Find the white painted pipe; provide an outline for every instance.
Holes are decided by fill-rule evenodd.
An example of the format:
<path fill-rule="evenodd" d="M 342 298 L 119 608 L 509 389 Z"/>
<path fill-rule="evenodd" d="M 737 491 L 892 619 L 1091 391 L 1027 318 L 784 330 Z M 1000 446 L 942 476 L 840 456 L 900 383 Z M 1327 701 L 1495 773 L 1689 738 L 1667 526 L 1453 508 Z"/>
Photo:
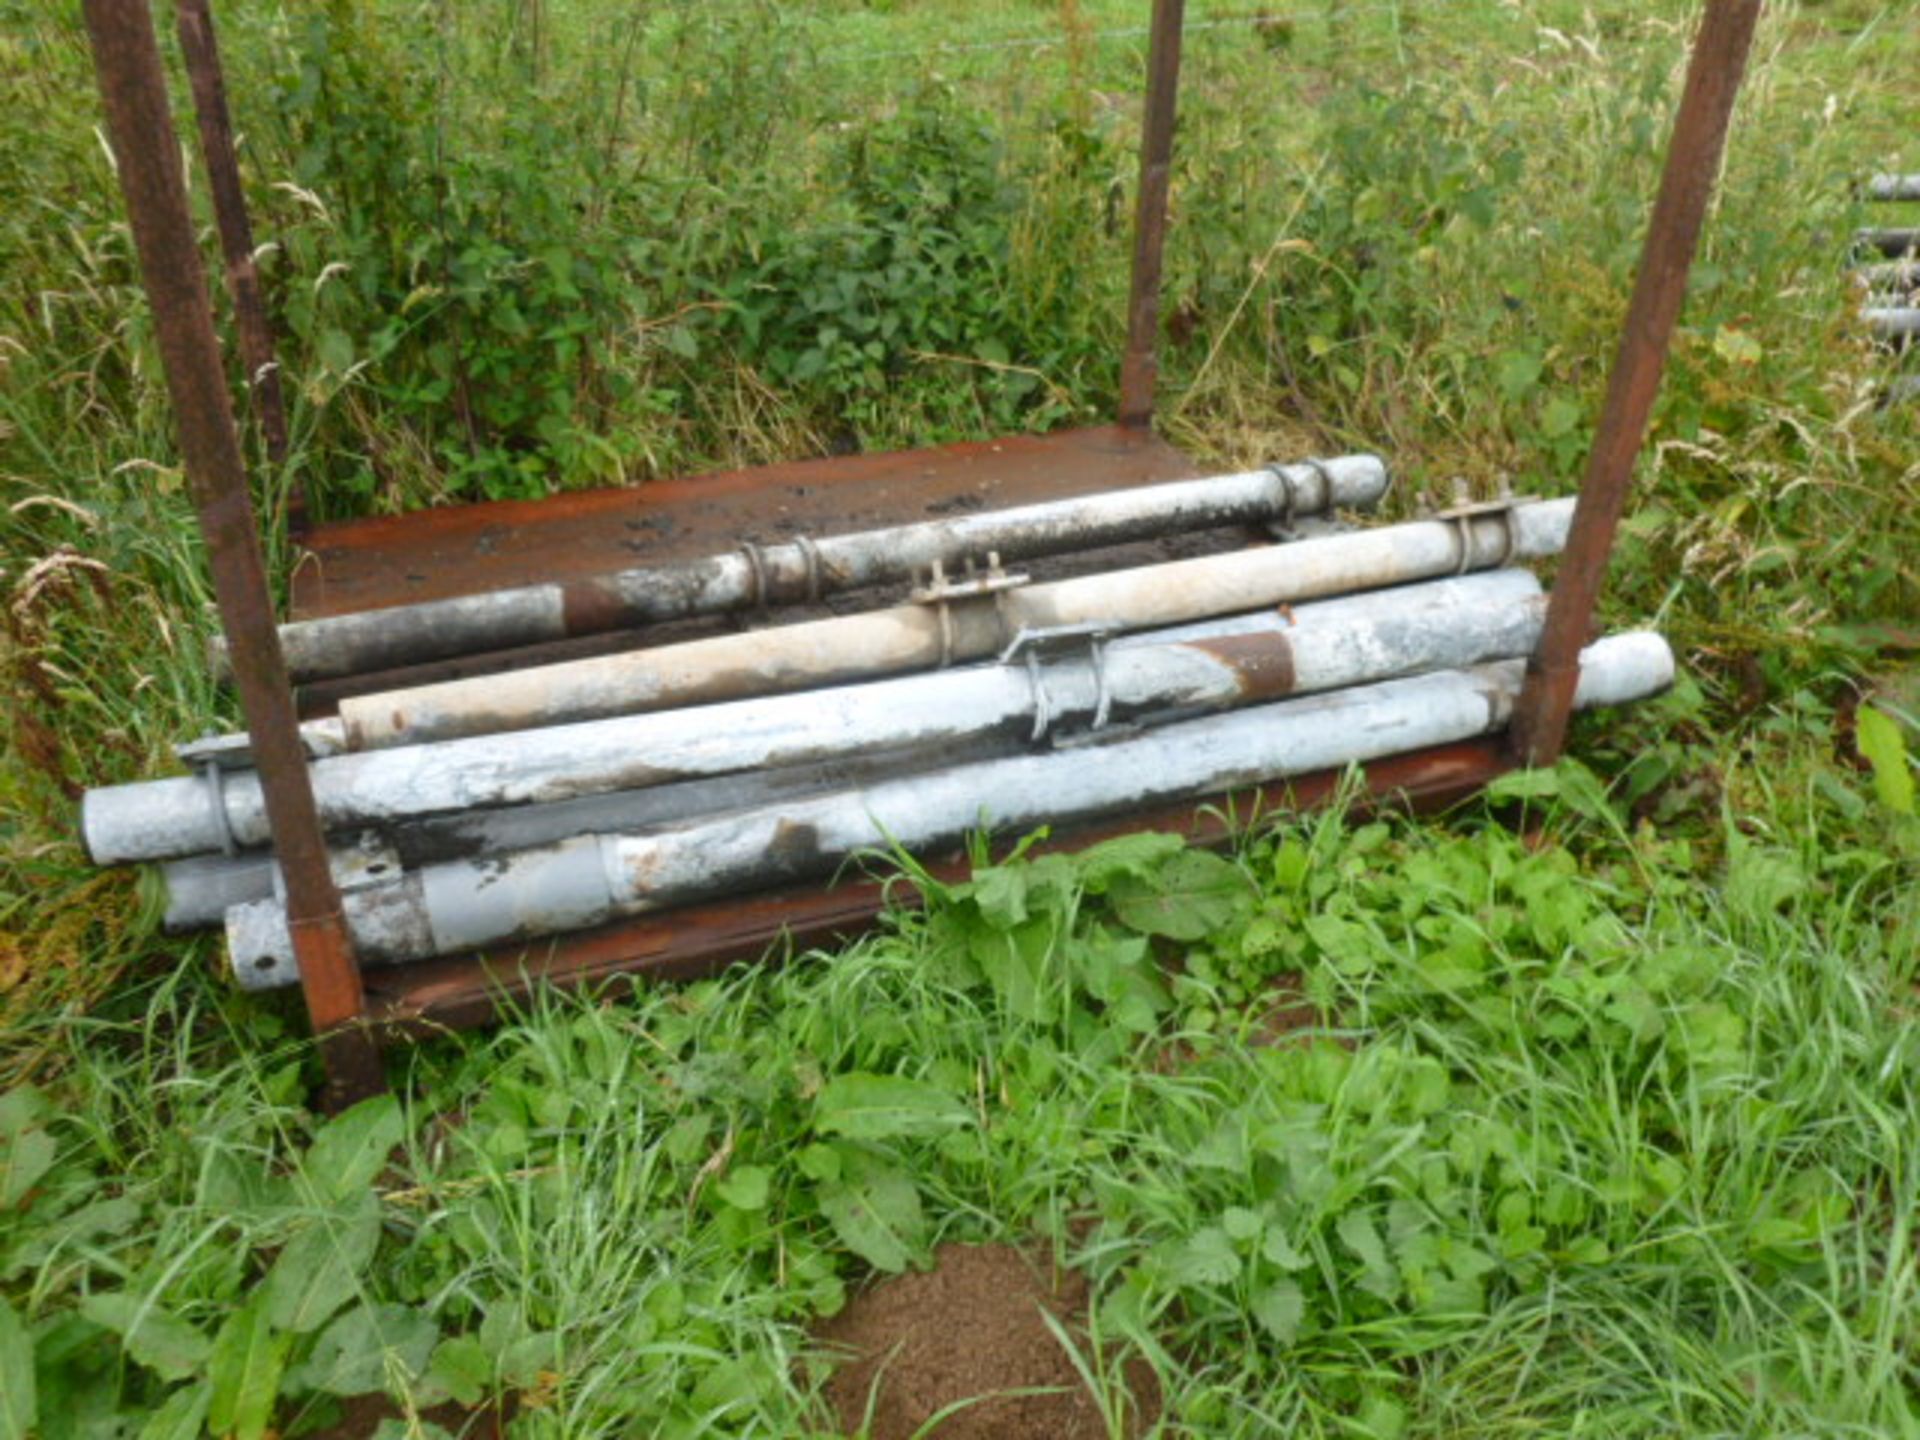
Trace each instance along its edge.
<path fill-rule="evenodd" d="M 895 845 L 914 850 L 951 841 L 985 821 L 1013 831 L 1211 794 L 1490 733 L 1505 725 L 1524 677 L 1524 661 L 1505 661 L 1332 692 L 1144 730 L 1111 743 L 956 767 L 793 803 L 713 817 L 647 835 L 585 835 L 530 851 L 426 868 L 396 882 L 350 891 L 343 898 L 358 954 L 368 963 L 396 963 L 532 940 L 721 893 L 746 891 L 829 872 L 857 851 Z M 1659 635 L 1638 633 L 1608 638 L 1585 650 L 1576 705 L 1616 704 L 1654 694 L 1671 683 L 1674 657 Z M 267 900 L 234 908 L 226 920 L 230 960 L 242 985 L 258 989 L 295 981 L 283 906 Z"/>
<path fill-rule="evenodd" d="M 438 659 L 532 645 L 564 638 L 781 603 L 816 601 L 825 594 L 909 579 L 937 562 L 950 568 L 995 553 L 1011 561 L 1090 549 L 1187 531 L 1326 514 L 1340 507 L 1372 507 L 1384 495 L 1389 481 L 1383 460 L 1365 455 L 1272 466 L 1254 471 L 1145 486 L 848 534 L 749 546 L 699 560 L 635 569 L 570 582 L 538 584 L 293 623 L 280 627 L 281 644 L 292 678 L 306 680 L 360 674 Z"/>
<path fill-rule="evenodd" d="M 729 811 L 784 802 L 871 783 L 894 775 L 1006 756 L 1026 748 L 1025 737 L 990 735 L 933 752 L 891 749 L 810 766 L 751 772 L 505 809 L 476 809 L 393 823 L 376 834 L 401 866 L 410 868 L 531 848 L 587 833 L 634 833 Z M 282 894 L 272 851 L 261 849 L 234 854 L 198 854 L 158 865 L 166 904 L 163 926 L 170 934 L 218 927 L 233 906 Z"/>
<path fill-rule="evenodd" d="M 1505 570 L 1304 605 L 1289 618 L 1272 611 L 1124 640 L 1102 649 L 1070 636 L 1066 654 L 867 684 L 332 757 L 314 762 L 310 775 L 322 823 L 336 832 L 464 811 L 539 804 L 749 771 L 814 764 L 884 750 L 945 748 L 1000 731 L 1038 740 L 1050 729 L 1129 720 L 1168 710 L 1215 709 L 1528 653 L 1537 639 L 1543 605 L 1537 580 L 1525 571 Z M 84 841 L 97 864 L 150 860 L 267 843 L 272 837 L 258 773 L 241 771 L 137 783 L 91 791 L 81 803 Z"/>
<path fill-rule="evenodd" d="M 1870 200 L 1882 202 L 1901 202 L 1920 201 L 1920 173 L 1908 174 L 1889 174 L 1873 175 L 1866 184 L 1865 193 Z"/>
<path fill-rule="evenodd" d="M 350 750 L 369 750 L 841 684 L 997 654 L 1021 631 L 1090 624 L 1136 630 L 1446 576 L 1554 553 L 1563 547 L 1574 503 L 1568 499 L 1518 504 L 1501 514 L 1422 521 L 1035 585 L 942 606 L 915 604 L 341 701 L 336 732 Z"/>

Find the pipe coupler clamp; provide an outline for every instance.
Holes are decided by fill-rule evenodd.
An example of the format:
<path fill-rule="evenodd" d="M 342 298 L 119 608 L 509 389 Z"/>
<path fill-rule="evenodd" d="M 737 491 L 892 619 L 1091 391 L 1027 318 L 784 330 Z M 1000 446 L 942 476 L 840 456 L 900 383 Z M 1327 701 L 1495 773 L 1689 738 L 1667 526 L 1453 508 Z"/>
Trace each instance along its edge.
<path fill-rule="evenodd" d="M 225 802 L 223 768 L 217 758 L 206 758 L 201 761 L 200 770 L 214 827 L 218 833 L 220 853 L 229 857 L 236 855 L 239 849 L 232 831 L 230 817 Z"/>
<path fill-rule="evenodd" d="M 764 555 L 760 547 L 751 542 L 742 542 L 738 549 L 748 563 L 754 586 L 753 607 L 762 612 L 768 610 L 769 598 L 767 567 Z"/>
<path fill-rule="evenodd" d="M 821 562 L 818 548 L 814 541 L 805 535 L 795 535 L 792 542 L 803 558 L 806 574 L 806 596 L 809 604 L 818 604 L 822 596 L 822 585 Z"/>
<path fill-rule="evenodd" d="M 1503 484 L 1501 494 L 1493 499 L 1477 502 L 1460 501 L 1435 513 L 1434 519 L 1454 525 L 1457 556 L 1455 575 L 1463 575 L 1473 566 L 1473 522 L 1479 519 L 1499 519 L 1502 529 L 1502 549 L 1492 568 L 1504 567 L 1512 562 L 1519 552 L 1520 540 L 1517 511 L 1520 506 L 1534 503 L 1535 497 L 1513 495 L 1510 486 Z"/>
<path fill-rule="evenodd" d="M 954 659 L 954 638 L 952 606 L 955 602 L 994 600 L 1002 593 L 1028 584 L 1030 577 L 1024 573 L 1009 573 L 1002 568 L 998 552 L 990 552 L 984 571 L 979 569 L 971 558 L 966 561 L 963 576 L 951 579 L 947 576 L 943 562 L 937 559 L 932 563 L 927 579 L 909 592 L 912 603 L 932 606 L 937 609 L 941 642 L 940 668 L 949 667 Z"/>
<path fill-rule="evenodd" d="M 1105 666 L 1105 645 L 1117 628 L 1110 624 L 1095 622 L 1038 629 L 1021 628 L 998 657 L 1001 664 L 1024 663 L 1032 691 L 1034 722 L 1029 740 L 1033 745 L 1048 737 L 1053 722 L 1052 701 L 1044 676 L 1044 664 L 1081 658 L 1089 666 L 1094 680 L 1095 707 L 1088 729 L 1088 736 L 1106 728 L 1111 713 L 1111 696 Z M 1087 736 L 1055 737 L 1056 747 L 1078 743 Z"/>

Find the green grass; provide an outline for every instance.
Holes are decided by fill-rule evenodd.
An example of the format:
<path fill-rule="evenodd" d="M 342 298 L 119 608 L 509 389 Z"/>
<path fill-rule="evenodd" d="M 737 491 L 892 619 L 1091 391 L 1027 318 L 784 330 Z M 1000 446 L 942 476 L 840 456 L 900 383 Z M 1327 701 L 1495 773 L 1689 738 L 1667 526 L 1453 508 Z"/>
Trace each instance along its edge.
<path fill-rule="evenodd" d="M 1920 22 L 1910 5 L 1838 0 L 1770 6 L 1606 605 L 1613 621 L 1661 624 L 1684 658 L 1674 696 L 1576 728 L 1576 762 L 1429 825 L 1313 820 L 1251 831 L 1229 865 L 1139 842 L 1093 866 L 1047 859 L 988 869 L 845 952 L 635 997 L 548 997 L 491 1033 L 432 1041 L 391 1060 L 398 1098 L 325 1123 L 305 1109 L 316 1063 L 288 1004 L 229 992 L 209 941 L 165 941 L 137 882 L 87 869 L 72 835 L 78 789 L 162 771 L 171 741 L 234 717 L 201 662 L 211 608 L 75 17 L 0 2 L 0 661 L 8 688 L 0 826 L 0 1436 L 34 1369 L 42 1434 L 292 1434 L 327 1422 L 345 1393 L 386 1390 L 403 1413 L 515 1394 L 518 1435 L 824 1433 L 806 1327 L 876 1270 L 921 1262 L 942 1239 L 1040 1238 L 1095 1280 L 1098 1334 L 1145 1357 L 1163 1384 L 1163 1435 L 1904 1435 L 1920 1433 L 1914 1260 L 1919 839 L 1911 816 L 1912 618 L 1920 606 L 1917 408 L 1874 408 L 1891 363 L 1855 338 L 1841 263 L 1861 171 L 1916 167 L 1910 99 Z M 1143 15 L 1130 3 L 540 5 L 248 4 L 221 9 L 251 197 L 284 347 L 298 454 L 259 489 L 269 515 L 297 474 L 330 516 L 1073 422 L 1106 414 L 1116 374 Z M 1564 493 L 1578 474 L 1628 289 L 1693 6 L 1297 2 L 1192 8 L 1169 265 L 1164 429 L 1208 463 L 1373 446 L 1394 462 L 1402 511 L 1454 484 Z M 1272 1043 L 1261 1017 L 1298 991 L 1320 1017 L 1314 1033 Z"/>

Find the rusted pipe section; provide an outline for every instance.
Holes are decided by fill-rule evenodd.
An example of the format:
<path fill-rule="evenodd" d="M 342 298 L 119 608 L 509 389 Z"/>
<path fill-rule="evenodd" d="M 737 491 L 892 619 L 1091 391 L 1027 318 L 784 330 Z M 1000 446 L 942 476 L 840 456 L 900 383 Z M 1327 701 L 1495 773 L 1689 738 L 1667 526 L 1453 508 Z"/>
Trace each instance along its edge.
<path fill-rule="evenodd" d="M 1864 193 L 1869 200 L 1880 202 L 1920 202 L 1920 173 L 1908 174 L 1881 174 L 1870 177 L 1864 188 Z"/>
<path fill-rule="evenodd" d="M 288 624 L 281 628 L 281 643 L 297 680 L 332 678 L 673 620 L 818 600 L 826 594 L 907 580 L 937 564 L 951 569 L 996 554 L 1011 562 L 1191 531 L 1246 524 L 1271 523 L 1376 505 L 1389 485 L 1385 463 L 1371 455 L 1269 466 L 1255 471 L 1113 491 L 1064 500 L 868 531 L 765 545 L 743 544 L 732 552 L 678 564 L 643 568 L 562 584 L 534 585 Z"/>
<path fill-rule="evenodd" d="M 462 811 L 542 804 L 747 772 L 829 763 L 879 752 L 937 753 L 996 734 L 1027 745 L 1175 713 L 1202 712 L 1528 653 L 1537 637 L 1542 606 L 1538 581 L 1526 571 L 1508 570 L 1302 606 L 1291 618 L 1272 611 L 1109 643 L 1101 630 L 1078 626 L 1019 635 L 1000 664 L 824 690 L 341 756 L 315 762 L 311 778 L 323 825 L 335 833 Z M 270 838 L 259 775 L 247 771 L 136 783 L 90 791 L 83 804 L 83 835 L 98 864 L 153 860 L 263 844 Z"/>
<path fill-rule="evenodd" d="M 219 612 L 233 648 L 235 681 L 263 778 L 263 800 L 287 882 L 287 927 L 313 1025 L 322 1032 L 349 1023 L 362 1011 L 362 991 L 309 782 L 306 761 L 273 621 L 244 466 L 234 425 L 167 99 L 164 75 L 147 0 L 83 0 L 117 175 L 128 211 L 179 436 L 181 456 L 209 558 Z M 348 1033 L 326 1045 L 337 1099 L 381 1086 L 376 1054 L 364 1037 Z"/>
<path fill-rule="evenodd" d="M 342 700 L 336 721 L 313 727 L 315 742 L 368 750 L 845 684 L 999 654 L 1023 631 L 1095 625 L 1117 632 L 1151 628 L 1486 569 L 1559 551 L 1572 510 L 1572 501 L 1518 503 L 1507 509 L 1360 531 L 1028 586 L 1007 575 L 978 577 L 905 606 Z"/>
<path fill-rule="evenodd" d="M 753 890 L 830 873 L 853 854 L 877 847 L 920 849 L 953 841 L 985 820 L 1006 830 L 1086 820 L 1159 802 L 1186 799 L 1490 733 L 1505 723 L 1522 680 L 1524 663 L 1516 660 L 1361 686 L 1153 728 L 1104 744 L 954 767 L 794 803 L 717 816 L 645 835 L 584 835 L 530 851 L 434 867 L 348 893 L 349 918 L 364 955 L 395 964 L 557 934 L 722 893 Z M 1642 633 L 1612 637 L 1587 649 L 1577 703 L 1614 705 L 1654 693 L 1671 683 L 1674 659 L 1660 636 Z M 275 901 L 233 909 L 227 920 L 229 955 L 238 979 L 252 988 L 288 982 L 287 949 Z"/>
<path fill-rule="evenodd" d="M 288 434 L 277 359 L 255 263 L 252 231 L 243 191 L 214 25 L 208 0 L 175 0 L 177 27 L 191 90 L 242 362 L 266 454 L 276 466 L 285 463 L 288 453 Z M 289 526 L 296 534 L 306 527 L 305 487 L 296 483 L 289 495 Z"/>
<path fill-rule="evenodd" d="M 1592 630 L 1596 605 L 1685 292 L 1700 230 L 1710 201 L 1762 0 L 1709 0 L 1692 55 L 1633 294 L 1562 561 L 1553 588 L 1545 629 L 1529 667 L 1526 687 L 1514 715 L 1512 742 L 1516 758 L 1526 764 L 1550 764 L 1560 755 L 1579 674 L 1579 655 Z"/>
<path fill-rule="evenodd" d="M 1158 370 L 1159 316 L 1185 0 L 1154 0 L 1150 27 L 1128 316 L 1128 334 L 1122 367 L 1118 419 L 1122 425 L 1151 425 Z"/>

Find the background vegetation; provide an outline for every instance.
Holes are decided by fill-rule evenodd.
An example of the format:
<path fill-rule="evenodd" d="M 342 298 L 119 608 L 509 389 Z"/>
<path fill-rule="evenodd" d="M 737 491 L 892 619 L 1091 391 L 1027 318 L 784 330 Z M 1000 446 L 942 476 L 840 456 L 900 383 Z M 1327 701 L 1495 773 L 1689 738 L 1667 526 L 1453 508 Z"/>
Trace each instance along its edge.
<path fill-rule="evenodd" d="M 210 610 L 78 21 L 67 8 L 0 0 L 0 557 L 8 715 L 0 780 L 0 1434 L 294 1435 L 332 1422 L 344 1397 L 386 1391 L 402 1433 L 431 1433 L 430 1406 L 517 1396 L 516 1434 L 793 1434 L 821 1425 L 804 1327 L 868 1273 L 919 1261 L 937 1239 L 1040 1235 L 1097 1280 L 1101 1336 L 1140 1350 L 1163 1379 L 1166 1434 L 1919 1434 L 1913 977 L 1920 940 L 1910 726 L 1920 580 L 1919 406 L 1876 407 L 1890 363 L 1859 340 L 1843 265 L 1861 172 L 1920 166 L 1912 129 L 1920 18 L 1909 4 L 1848 0 L 1770 6 L 1608 603 L 1615 619 L 1660 623 L 1686 660 L 1673 697 L 1580 729 L 1576 764 L 1516 781 L 1442 825 L 1282 825 L 1218 864 L 1146 839 L 1096 858 L 992 867 L 849 952 L 612 1005 L 557 1000 L 486 1036 L 442 1040 L 393 1061 L 402 1096 L 324 1124 L 302 1108 L 313 1064 L 289 1010 L 227 993 L 207 944 L 162 941 L 134 883 L 84 867 L 69 808 L 80 787 L 158 772 L 172 739 L 233 718 L 200 663 Z M 1145 14 L 1122 0 L 998 3 L 233 2 L 219 16 L 297 435 L 293 463 L 259 475 L 270 517 L 296 475 L 334 516 L 1089 420 L 1107 413 L 1115 384 Z M 1374 447 L 1395 463 L 1401 490 L 1570 489 L 1590 435 L 1695 7 L 1688 2 L 1193 4 L 1168 272 L 1165 430 L 1208 463 Z M 1310 1000 L 1313 1034 L 1273 1044 L 1274 995 Z"/>

